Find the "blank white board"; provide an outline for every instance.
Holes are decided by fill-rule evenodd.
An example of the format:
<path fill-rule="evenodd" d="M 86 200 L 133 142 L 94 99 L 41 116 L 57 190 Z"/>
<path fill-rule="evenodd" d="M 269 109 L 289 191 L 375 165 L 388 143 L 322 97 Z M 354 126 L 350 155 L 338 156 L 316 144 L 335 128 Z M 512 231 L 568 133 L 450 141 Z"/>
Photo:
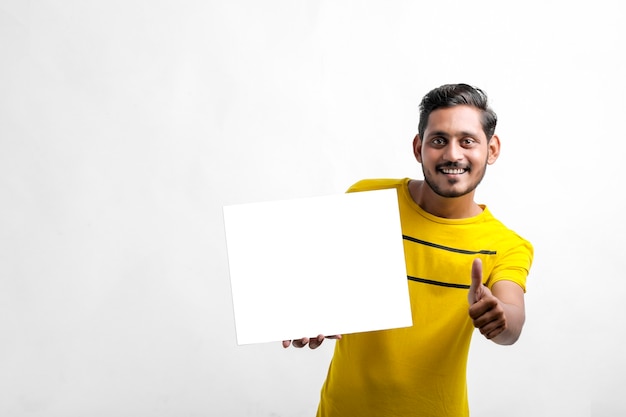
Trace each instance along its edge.
<path fill-rule="evenodd" d="M 223 209 L 237 339 L 238 344 L 260 343 L 315 336 L 319 334 L 333 335 L 411 326 L 412 322 L 396 189 L 381 190 L 289 200 L 224 206 Z"/>

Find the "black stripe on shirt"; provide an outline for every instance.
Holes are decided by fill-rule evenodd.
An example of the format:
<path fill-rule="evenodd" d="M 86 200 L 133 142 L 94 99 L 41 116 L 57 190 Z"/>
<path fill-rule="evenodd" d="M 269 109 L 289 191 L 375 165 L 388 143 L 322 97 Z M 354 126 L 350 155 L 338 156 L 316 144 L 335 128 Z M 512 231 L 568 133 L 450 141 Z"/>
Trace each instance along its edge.
<path fill-rule="evenodd" d="M 497 251 L 487 250 L 471 251 L 467 250 L 449 247 L 418 239 L 405 235 L 403 235 L 403 239 L 416 243 L 435 248 L 445 250 L 452 252 L 463 254 L 467 254 L 472 255 L 476 254 L 493 255 L 497 254 Z"/>
<path fill-rule="evenodd" d="M 416 277 L 408 276 L 407 277 L 409 280 L 427 284 L 440 286 L 452 288 L 467 289 L 471 288 L 470 287 L 469 285 L 461 284 L 449 283 L 431 280 Z"/>

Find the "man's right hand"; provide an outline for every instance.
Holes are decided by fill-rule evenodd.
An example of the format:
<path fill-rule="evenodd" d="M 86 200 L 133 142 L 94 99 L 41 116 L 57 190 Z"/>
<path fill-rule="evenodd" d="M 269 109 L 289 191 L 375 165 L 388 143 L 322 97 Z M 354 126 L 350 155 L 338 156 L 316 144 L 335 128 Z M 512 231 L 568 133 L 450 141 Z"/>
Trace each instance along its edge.
<path fill-rule="evenodd" d="M 343 337 L 340 335 L 325 336 L 321 334 L 316 337 L 310 338 L 305 338 L 290 340 L 283 340 L 282 344 L 284 348 L 288 348 L 291 344 L 296 348 L 301 348 L 308 345 L 310 349 L 315 349 L 321 345 L 325 339 L 335 339 L 339 340 Z"/>

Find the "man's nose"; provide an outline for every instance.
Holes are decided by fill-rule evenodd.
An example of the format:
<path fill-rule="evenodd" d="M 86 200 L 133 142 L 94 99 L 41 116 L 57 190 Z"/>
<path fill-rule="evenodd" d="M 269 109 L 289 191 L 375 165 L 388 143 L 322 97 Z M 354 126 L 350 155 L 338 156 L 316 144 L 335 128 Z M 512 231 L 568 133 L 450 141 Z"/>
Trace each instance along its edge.
<path fill-rule="evenodd" d="M 459 161 L 463 159 L 463 149 L 458 143 L 454 142 L 450 142 L 445 148 L 444 157 L 445 160 L 453 162 Z"/>

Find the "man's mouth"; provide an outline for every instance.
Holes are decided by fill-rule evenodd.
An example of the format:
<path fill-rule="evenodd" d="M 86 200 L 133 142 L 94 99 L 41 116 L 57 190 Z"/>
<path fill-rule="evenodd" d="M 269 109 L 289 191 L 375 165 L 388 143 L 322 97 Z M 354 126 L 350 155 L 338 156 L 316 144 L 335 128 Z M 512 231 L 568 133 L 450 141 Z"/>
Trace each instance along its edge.
<path fill-rule="evenodd" d="M 444 174 L 449 175 L 457 175 L 462 174 L 468 171 L 468 169 L 467 168 L 449 167 L 443 167 L 438 170 Z"/>

